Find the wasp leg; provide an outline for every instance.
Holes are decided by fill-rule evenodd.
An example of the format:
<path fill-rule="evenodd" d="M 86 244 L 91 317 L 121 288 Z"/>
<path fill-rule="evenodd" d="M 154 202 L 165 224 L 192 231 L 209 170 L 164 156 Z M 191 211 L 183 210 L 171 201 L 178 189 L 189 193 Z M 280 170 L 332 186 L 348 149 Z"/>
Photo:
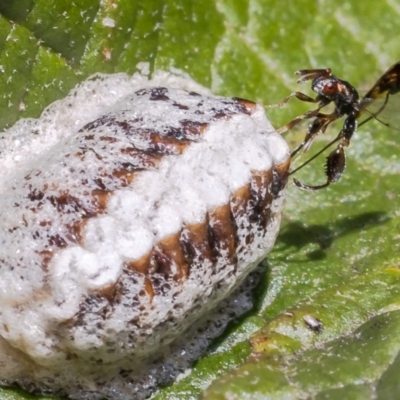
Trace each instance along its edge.
<path fill-rule="evenodd" d="M 318 118 L 323 116 L 326 115 L 319 112 L 321 107 L 318 108 L 314 110 L 310 111 L 309 111 L 299 116 L 298 116 L 288 123 L 282 127 L 277 130 L 278 133 L 281 134 L 291 129 L 302 121 L 306 119 L 314 118 Z"/>
<path fill-rule="evenodd" d="M 305 148 L 304 149 L 303 153 L 306 153 L 310 148 L 315 138 L 319 135 L 324 133 L 327 128 L 329 124 L 339 118 L 335 113 L 331 114 L 320 114 L 320 112 L 310 126 L 303 142 L 296 147 L 291 154 L 292 159 L 301 149 Z"/>
<path fill-rule="evenodd" d="M 266 108 L 276 108 L 281 107 L 287 103 L 291 98 L 295 97 L 301 101 L 305 102 L 316 103 L 320 101 L 318 100 L 320 99 L 311 97 L 301 92 L 293 92 L 288 96 L 284 98 L 281 102 L 275 104 L 267 105 L 263 106 Z"/>
<path fill-rule="evenodd" d="M 341 142 L 334 151 L 333 150 L 327 158 L 326 166 L 325 166 L 327 178 L 327 182 L 324 184 L 315 186 L 303 184 L 294 178 L 294 184 L 302 189 L 313 191 L 319 190 L 327 187 L 331 184 L 339 180 L 345 169 L 346 164 L 346 160 L 344 148 Z"/>
<path fill-rule="evenodd" d="M 332 114 L 324 114 L 319 112 L 321 109 L 331 103 L 330 99 L 325 97 L 325 98 L 321 97 L 318 95 L 315 99 L 309 98 L 315 102 L 319 102 L 318 106 L 319 107 L 314 110 L 309 111 L 295 118 L 287 124 L 276 131 L 281 134 L 291 129 L 299 123 L 305 119 L 314 118 L 322 118 Z"/>

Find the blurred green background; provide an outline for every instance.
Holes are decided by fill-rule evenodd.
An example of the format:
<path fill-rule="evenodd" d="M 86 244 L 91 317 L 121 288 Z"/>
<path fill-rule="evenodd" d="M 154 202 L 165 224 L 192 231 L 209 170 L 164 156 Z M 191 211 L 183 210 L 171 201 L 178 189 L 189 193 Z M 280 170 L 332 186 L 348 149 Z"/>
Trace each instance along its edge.
<path fill-rule="evenodd" d="M 399 250 L 400 228 L 399 132 L 372 121 L 360 129 L 347 152 L 348 164 L 342 180 L 323 191 L 311 194 L 289 185 L 281 233 L 267 263 L 266 271 L 255 293 L 256 310 L 230 325 L 227 333 L 215 343 L 208 355 L 196 363 L 189 376 L 159 392 L 156 399 L 393 399 L 400 398 L 400 259 Z M 64 97 L 73 86 L 95 72 L 136 72 L 138 62 L 148 62 L 151 70 L 179 68 L 218 94 L 248 98 L 267 104 L 275 103 L 296 89 L 310 94 L 309 85 L 297 85 L 293 72 L 299 69 L 331 67 L 338 76 L 349 81 L 362 91 L 367 91 L 383 72 L 399 59 L 400 1 L 360 1 L 192 0 L 0 0 L 0 128 L 8 127 L 21 117 L 37 117 L 51 101 Z M 292 99 L 286 107 L 266 111 L 278 128 L 311 106 Z M 297 179 L 314 185 L 324 181 L 324 156 L 298 173 Z M 0 399 L 29 399 L 34 397 L 17 390 L 2 389 Z M 304 138 L 304 125 L 284 135 L 292 147 Z M 308 328 L 303 319 L 311 316 L 320 320 L 323 326 L 319 333 Z M 320 147 L 340 130 L 340 121 L 319 142 Z M 399 115 L 400 95 L 388 105 Z"/>

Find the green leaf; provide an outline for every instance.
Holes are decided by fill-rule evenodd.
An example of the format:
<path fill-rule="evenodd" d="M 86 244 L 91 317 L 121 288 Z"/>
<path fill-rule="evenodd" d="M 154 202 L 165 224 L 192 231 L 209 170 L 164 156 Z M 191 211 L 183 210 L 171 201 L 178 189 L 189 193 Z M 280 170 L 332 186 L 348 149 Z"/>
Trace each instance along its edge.
<path fill-rule="evenodd" d="M 341 399 L 396 398 L 400 396 L 398 373 L 400 366 L 400 306 L 399 197 L 400 189 L 398 156 L 400 149 L 397 132 L 377 123 L 370 123 L 360 128 L 347 152 L 348 166 L 342 179 L 324 191 L 308 193 L 289 185 L 280 236 L 269 258 L 266 272 L 256 292 L 256 309 L 231 326 L 223 337 L 218 339 L 208 355 L 196 363 L 189 375 L 158 393 L 156 399 L 269 399 L 290 398 Z M 297 85 L 293 72 L 299 69 L 332 67 L 334 73 L 365 91 L 398 58 L 399 5 L 393 1 L 333 2 L 323 1 L 221 0 L 217 1 L 158 0 L 2 0 L 0 4 L 0 129 L 23 117 L 37 117 L 49 103 L 65 96 L 76 83 L 96 72 L 136 72 L 138 62 L 148 62 L 151 70 L 174 67 L 181 69 L 218 94 L 248 98 L 267 104 L 276 103 L 296 89 L 310 94 L 309 85 Z M 292 99 L 286 107 L 266 111 L 277 128 L 311 107 Z M 324 181 L 323 156 L 295 175 L 301 182 L 314 184 Z M 34 397 L 17 390 L 2 389 L 0 399 L 30 399 Z M 305 125 L 285 134 L 292 147 L 304 138 Z M 315 149 L 335 136 L 340 128 L 340 122 L 328 130 Z M 306 324 L 308 316 L 320 320 L 323 328 L 314 331 Z"/>

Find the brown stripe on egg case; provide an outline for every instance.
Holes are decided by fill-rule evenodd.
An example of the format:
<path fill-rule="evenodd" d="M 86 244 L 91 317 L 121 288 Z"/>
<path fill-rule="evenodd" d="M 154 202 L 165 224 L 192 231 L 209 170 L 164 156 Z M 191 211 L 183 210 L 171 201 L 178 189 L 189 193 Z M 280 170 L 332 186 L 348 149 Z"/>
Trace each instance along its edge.
<path fill-rule="evenodd" d="M 42 189 L 34 188 L 30 185 L 28 197 L 33 203 L 38 199 L 37 205 L 29 205 L 36 210 L 42 206 L 42 201 L 49 201 L 55 208 L 57 212 L 75 212 L 81 216 L 82 223 L 78 219 L 72 223 L 70 229 L 66 229 L 67 233 L 65 239 L 58 234 L 55 240 L 50 234 L 48 249 L 40 251 L 46 252 L 46 265 L 49 261 L 49 252 L 55 251 L 56 247 L 63 248 L 69 242 L 82 244 L 75 238 L 81 238 L 81 230 L 84 226 L 87 218 L 91 218 L 103 213 L 107 206 L 107 202 L 113 191 L 108 189 L 103 182 L 104 176 L 113 181 L 118 181 L 117 185 L 112 185 L 114 190 L 128 186 L 134 178 L 136 171 L 142 171 L 149 167 L 156 168 L 164 155 L 180 153 L 191 143 L 185 137 L 185 132 L 189 129 L 191 136 L 195 132 L 197 137 L 207 129 L 208 124 L 185 120 L 182 129 L 174 129 L 174 135 L 180 139 L 171 139 L 170 131 L 164 136 L 156 132 L 135 129 L 135 124 L 141 119 L 121 123 L 111 116 L 104 116 L 88 124 L 78 132 L 82 133 L 107 126 L 114 134 L 117 128 L 122 127 L 123 133 L 127 136 L 134 135 L 145 136 L 145 140 L 149 140 L 149 149 L 138 149 L 133 146 L 129 148 L 122 148 L 121 152 L 133 157 L 137 163 L 124 162 L 126 163 L 116 162 L 117 166 L 110 172 L 102 172 L 101 177 L 86 177 L 81 181 L 82 185 L 87 185 L 89 180 L 95 182 L 99 189 L 94 189 L 90 192 L 84 192 L 85 199 L 90 199 L 84 202 L 90 205 L 86 206 L 79 199 L 69 194 L 67 189 L 56 195 L 45 196 L 46 190 L 49 186 L 54 188 L 58 185 L 45 183 Z M 83 135 L 84 142 L 89 142 L 84 147 L 80 146 L 80 152 L 73 155 L 81 160 L 85 153 L 90 151 L 97 153 L 92 149 L 97 147 L 100 140 L 108 143 L 107 151 L 113 151 L 109 148 L 119 140 L 115 137 L 110 136 L 100 136 L 99 140 L 93 135 Z M 241 99 L 236 99 L 228 104 L 240 105 L 237 110 L 249 114 L 254 110 L 255 103 Z M 139 94 L 151 93 L 151 97 L 158 97 L 161 90 L 163 94 L 162 100 L 168 99 L 165 94 L 169 91 L 165 88 L 154 88 L 150 90 L 142 90 Z M 215 115 L 219 115 L 223 112 L 220 110 L 213 110 Z M 70 154 L 65 155 L 69 161 Z M 97 158 L 102 161 L 101 157 L 96 154 Z"/>

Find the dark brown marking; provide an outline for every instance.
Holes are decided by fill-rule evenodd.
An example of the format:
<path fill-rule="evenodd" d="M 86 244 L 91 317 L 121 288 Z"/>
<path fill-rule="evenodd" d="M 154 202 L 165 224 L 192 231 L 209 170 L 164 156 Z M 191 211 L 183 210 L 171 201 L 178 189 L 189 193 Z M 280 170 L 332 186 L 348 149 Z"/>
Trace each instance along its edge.
<path fill-rule="evenodd" d="M 113 193 L 113 191 L 107 190 L 100 190 L 96 189 L 91 192 L 91 194 L 94 200 L 94 204 L 96 208 L 96 214 L 104 212 L 107 206 L 108 202 L 110 198 Z"/>
<path fill-rule="evenodd" d="M 54 255 L 53 251 L 49 250 L 44 250 L 37 253 L 42 257 L 42 267 L 44 271 L 48 271 L 48 266 Z"/>
<path fill-rule="evenodd" d="M 156 246 L 154 250 L 154 254 L 157 258 L 163 262 L 167 262 L 161 266 L 164 270 L 169 269 L 168 275 L 177 281 L 187 278 L 188 272 L 188 267 L 181 244 L 180 239 L 181 234 L 179 232 L 161 240 Z M 172 268 L 177 270 L 172 272 Z"/>
<path fill-rule="evenodd" d="M 153 101 L 168 101 L 169 99 L 168 95 L 167 97 L 168 89 L 164 87 L 157 87 L 149 90 L 150 94 L 150 100 Z"/>
<path fill-rule="evenodd" d="M 185 105 L 177 103 L 178 102 L 174 102 L 173 101 L 172 106 L 176 107 L 181 110 L 189 110 L 189 107 Z"/>
<path fill-rule="evenodd" d="M 150 279 L 146 277 L 144 281 L 144 288 L 145 292 L 149 295 L 150 299 L 150 302 L 154 297 L 155 293 L 153 285 Z"/>
<path fill-rule="evenodd" d="M 44 197 L 44 192 L 35 188 L 28 194 L 28 199 L 32 201 L 39 201 L 43 199 Z"/>
<path fill-rule="evenodd" d="M 251 200 L 250 198 L 251 209 L 249 217 L 250 221 L 257 224 L 261 229 L 265 230 L 267 226 L 270 219 L 271 213 L 270 205 L 271 205 L 273 199 L 272 195 L 269 190 L 270 185 L 272 181 L 273 172 L 271 168 L 270 170 L 264 171 L 252 171 L 251 186 Z"/>
<path fill-rule="evenodd" d="M 182 139 L 180 140 L 173 137 L 169 137 L 163 136 L 156 132 L 152 132 L 150 135 L 150 143 L 149 148 L 163 154 L 182 154 L 185 149 L 190 145 L 191 141 L 186 139 Z"/>
<path fill-rule="evenodd" d="M 83 231 L 85 226 L 88 221 L 88 219 L 78 219 L 71 224 L 66 226 L 68 240 L 74 243 L 78 244 L 83 245 Z"/>
<path fill-rule="evenodd" d="M 185 136 L 191 136 L 189 137 L 195 136 L 199 136 L 203 134 L 205 130 L 209 127 L 209 124 L 207 123 L 198 122 L 194 121 L 186 120 L 182 120 L 181 123 Z"/>
<path fill-rule="evenodd" d="M 216 253 L 218 257 L 226 257 L 229 263 L 237 263 L 236 250 L 237 243 L 236 238 L 236 231 L 235 222 L 229 204 L 225 204 L 208 213 L 208 236 L 211 249 Z"/>
<path fill-rule="evenodd" d="M 83 139 L 87 141 L 91 141 L 94 140 L 94 135 L 92 134 L 88 135 L 83 136 Z"/>
<path fill-rule="evenodd" d="M 244 114 L 251 115 L 255 110 L 257 106 L 255 102 L 245 99 L 237 97 L 234 97 L 233 99 L 236 105 L 239 112 Z"/>
<path fill-rule="evenodd" d="M 127 147 L 121 149 L 121 153 L 129 156 L 135 159 L 137 159 L 138 167 L 146 168 L 151 169 L 149 168 L 154 168 L 158 166 L 162 159 L 162 155 L 153 150 L 140 150 L 134 147 Z"/>
<path fill-rule="evenodd" d="M 286 161 L 278 165 L 274 165 L 273 170 L 273 174 L 271 186 L 271 194 L 275 197 L 273 198 L 277 198 L 282 190 L 286 187 L 288 181 L 290 164 L 290 159 L 289 157 Z"/>
<path fill-rule="evenodd" d="M 220 119 L 227 118 L 229 114 L 230 113 L 225 112 L 221 110 L 221 111 L 216 112 L 213 117 L 214 120 L 218 120 Z"/>
<path fill-rule="evenodd" d="M 243 242 L 237 245 L 243 246 L 247 245 L 253 240 L 254 236 L 253 227 L 249 220 L 248 216 L 251 211 L 251 185 L 250 183 L 238 189 L 231 197 L 230 203 L 233 216 L 238 230 L 240 230 L 241 234 L 243 237 Z"/>
<path fill-rule="evenodd" d="M 179 242 L 180 233 L 176 233 L 160 241 L 153 249 L 150 262 L 151 266 L 151 275 L 161 275 L 165 280 L 172 279 L 176 281 L 179 281 L 186 278 L 188 273 L 188 267 L 180 241 Z"/>
<path fill-rule="evenodd" d="M 68 245 L 67 241 L 64 238 L 58 234 L 54 235 L 48 236 L 48 242 L 51 247 L 64 248 Z"/>
<path fill-rule="evenodd" d="M 106 190 L 107 188 L 107 187 L 104 183 L 102 178 L 98 177 L 96 178 L 94 178 L 93 181 L 101 190 Z M 84 185 L 88 183 L 85 180 L 85 184 L 83 181 L 82 184 Z"/>
<path fill-rule="evenodd" d="M 58 212 L 67 213 L 67 214 L 72 213 L 81 213 L 83 217 L 91 217 L 95 215 L 93 211 L 86 208 L 82 205 L 80 200 L 76 197 L 69 194 L 68 191 L 61 191 L 58 196 L 54 195 L 48 196 L 46 198 L 56 209 Z"/>
<path fill-rule="evenodd" d="M 251 195 L 251 186 L 249 182 L 248 184 L 238 189 L 231 197 L 231 205 L 232 213 L 236 216 L 240 217 L 247 214 Z"/>
<path fill-rule="evenodd" d="M 112 172 L 112 176 L 117 179 L 118 179 L 120 183 L 120 187 L 127 187 L 133 180 L 136 174 L 129 169 L 124 168 L 120 168 L 118 169 L 114 169 Z"/>
<path fill-rule="evenodd" d="M 182 247 L 183 253 L 189 268 L 189 273 L 195 268 L 200 268 L 208 262 L 212 265 L 215 261 L 208 239 L 208 228 L 206 222 L 201 222 L 203 223 L 188 225 L 181 232 L 180 240 Z"/>
<path fill-rule="evenodd" d="M 113 118 L 108 115 L 105 115 L 91 122 L 90 122 L 80 129 L 79 132 L 83 132 L 89 130 L 93 130 L 100 126 L 101 126 L 112 123 L 114 120 L 115 122 L 115 118 Z"/>
<path fill-rule="evenodd" d="M 118 141 L 119 140 L 114 137 L 106 136 L 100 136 L 99 139 L 101 141 L 105 141 L 109 143 L 114 143 Z"/>

